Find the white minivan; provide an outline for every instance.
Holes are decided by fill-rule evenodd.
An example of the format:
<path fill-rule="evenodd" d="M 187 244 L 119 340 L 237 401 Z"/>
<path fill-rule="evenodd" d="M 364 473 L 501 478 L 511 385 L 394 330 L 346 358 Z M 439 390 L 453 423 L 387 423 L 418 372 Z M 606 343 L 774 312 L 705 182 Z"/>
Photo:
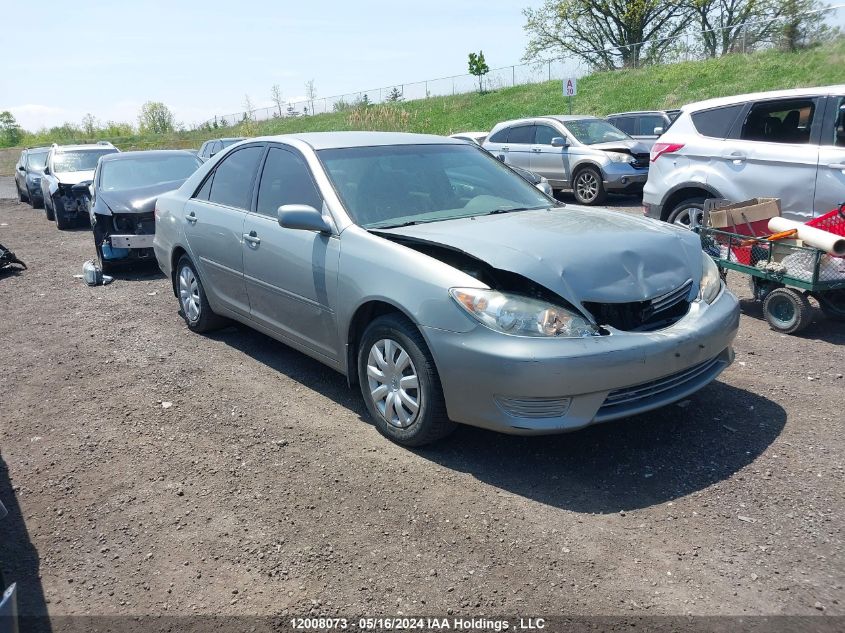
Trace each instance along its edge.
<path fill-rule="evenodd" d="M 644 189 L 643 203 L 645 215 L 685 226 L 695 226 L 700 222 L 705 198 L 721 198 L 737 201 L 758 197 L 780 197 L 784 215 L 803 222 L 845 203 L 845 85 L 748 94 L 689 104 L 652 147 L 648 179 Z"/>

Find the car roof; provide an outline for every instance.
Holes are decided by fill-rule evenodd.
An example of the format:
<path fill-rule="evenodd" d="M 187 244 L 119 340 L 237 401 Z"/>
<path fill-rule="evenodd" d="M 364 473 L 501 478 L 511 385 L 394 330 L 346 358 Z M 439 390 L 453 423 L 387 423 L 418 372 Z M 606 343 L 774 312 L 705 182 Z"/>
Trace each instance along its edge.
<path fill-rule="evenodd" d="M 642 111 L 631 111 L 608 114 L 606 117 L 622 116 L 630 115 L 651 114 L 661 114 L 668 113 L 674 110 L 644 110 Z"/>
<path fill-rule="evenodd" d="M 529 124 L 544 120 L 554 120 L 563 123 L 580 120 L 597 119 L 597 117 L 590 115 L 539 115 L 541 116 L 525 117 L 525 118 L 503 121 L 497 124 L 496 128 L 513 125 L 522 124 Z"/>
<path fill-rule="evenodd" d="M 683 107 L 683 110 L 688 112 L 728 105 L 732 105 L 753 100 L 827 95 L 835 93 L 839 94 L 845 90 L 845 85 L 838 85 L 784 90 L 751 93 L 711 99 L 692 103 Z"/>
<path fill-rule="evenodd" d="M 118 149 L 111 144 L 93 144 L 61 145 L 56 145 L 53 149 L 58 152 L 73 151 L 100 150 L 116 150 Z"/>
<path fill-rule="evenodd" d="M 48 146 L 43 146 L 41 147 L 31 147 L 25 148 L 24 152 L 42 152 L 42 151 L 46 152 L 52 149 Z"/>
<path fill-rule="evenodd" d="M 465 145 L 464 141 L 436 135 L 388 132 L 352 131 L 341 131 L 337 132 L 321 132 L 290 134 L 273 136 L 258 137 L 250 140 L 259 142 L 264 141 L 272 141 L 283 142 L 293 139 L 303 142 L 311 146 L 314 150 L 377 146 L 400 145 L 443 144 Z"/>
<path fill-rule="evenodd" d="M 194 154 L 185 150 L 136 150 L 138 151 L 118 152 L 104 156 L 99 160 L 108 162 L 119 161 L 136 158 L 145 158 L 164 157 L 174 155 L 182 155 L 197 158 Z"/>

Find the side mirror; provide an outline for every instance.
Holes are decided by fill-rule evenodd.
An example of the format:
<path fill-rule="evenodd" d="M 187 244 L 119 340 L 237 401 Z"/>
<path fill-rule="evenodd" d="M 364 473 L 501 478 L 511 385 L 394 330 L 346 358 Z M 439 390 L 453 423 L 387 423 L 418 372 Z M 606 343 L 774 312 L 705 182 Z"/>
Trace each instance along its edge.
<path fill-rule="evenodd" d="M 565 138 L 561 137 L 555 137 L 551 139 L 551 146 L 564 148 L 569 146 L 569 142 Z"/>
<path fill-rule="evenodd" d="M 301 230 L 316 231 L 322 233 L 329 233 L 333 230 L 329 223 L 323 216 L 321 212 L 309 205 L 293 204 L 293 205 L 281 205 L 278 210 L 278 222 L 281 227 L 297 230 Z"/>
<path fill-rule="evenodd" d="M 47 168 L 46 165 L 43 171 L 43 174 L 47 174 L 48 175 L 50 174 L 50 170 L 48 166 Z"/>
<path fill-rule="evenodd" d="M 664 128 L 658 126 L 653 129 L 653 134 L 659 136 L 664 132 Z"/>
<path fill-rule="evenodd" d="M 496 155 L 496 157 L 498 160 L 504 163 L 505 162 L 505 158 L 504 154 L 500 154 Z"/>
<path fill-rule="evenodd" d="M 26 170 L 25 166 L 21 165 L 19 166 L 18 167 L 18 171 L 25 172 Z"/>

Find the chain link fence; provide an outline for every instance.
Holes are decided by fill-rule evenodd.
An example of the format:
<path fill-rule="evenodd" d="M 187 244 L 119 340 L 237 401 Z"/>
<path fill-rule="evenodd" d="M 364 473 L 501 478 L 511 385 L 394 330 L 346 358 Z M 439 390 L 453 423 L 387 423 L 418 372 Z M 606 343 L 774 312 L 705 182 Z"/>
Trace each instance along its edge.
<path fill-rule="evenodd" d="M 283 103 L 279 105 L 213 117 L 198 127 L 226 127 L 236 125 L 247 120 L 263 121 L 275 118 L 307 116 L 347 110 L 359 105 L 414 100 L 473 92 L 481 90 L 488 91 L 527 84 L 583 77 L 596 69 L 579 57 L 571 56 L 549 60 L 519 64 L 492 69 L 480 79 L 470 73 L 376 88 L 338 95 Z M 704 31 L 688 32 L 675 37 L 641 42 L 592 52 L 617 61 L 626 68 L 658 64 L 667 64 L 706 59 L 727 54 L 745 54 L 783 46 L 782 29 L 765 27 L 784 25 L 796 17 L 792 16 L 743 23 Z M 845 3 L 802 14 L 803 18 L 818 15 L 831 34 L 835 34 L 843 22 Z"/>

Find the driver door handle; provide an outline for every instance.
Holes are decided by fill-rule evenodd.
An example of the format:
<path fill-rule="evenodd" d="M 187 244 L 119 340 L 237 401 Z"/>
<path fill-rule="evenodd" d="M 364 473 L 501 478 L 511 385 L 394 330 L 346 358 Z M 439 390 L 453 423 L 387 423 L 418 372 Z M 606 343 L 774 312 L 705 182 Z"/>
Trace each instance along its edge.
<path fill-rule="evenodd" d="M 536 147 L 532 147 L 531 150 L 533 152 L 538 153 L 542 152 L 542 148 Z"/>
<path fill-rule="evenodd" d="M 509 151 L 509 147 L 507 146 L 503 146 L 500 150 L 506 152 Z"/>
<path fill-rule="evenodd" d="M 729 157 L 735 165 L 739 165 L 746 161 L 747 157 L 743 152 L 735 151 L 729 154 Z"/>
<path fill-rule="evenodd" d="M 253 230 L 248 233 L 244 233 L 243 236 L 244 241 L 250 244 L 255 246 L 259 245 L 261 241 L 259 237 L 257 236 L 257 232 Z"/>
<path fill-rule="evenodd" d="M 196 223 L 198 219 L 193 211 L 192 211 L 186 216 L 185 220 L 191 224 L 195 224 Z"/>

